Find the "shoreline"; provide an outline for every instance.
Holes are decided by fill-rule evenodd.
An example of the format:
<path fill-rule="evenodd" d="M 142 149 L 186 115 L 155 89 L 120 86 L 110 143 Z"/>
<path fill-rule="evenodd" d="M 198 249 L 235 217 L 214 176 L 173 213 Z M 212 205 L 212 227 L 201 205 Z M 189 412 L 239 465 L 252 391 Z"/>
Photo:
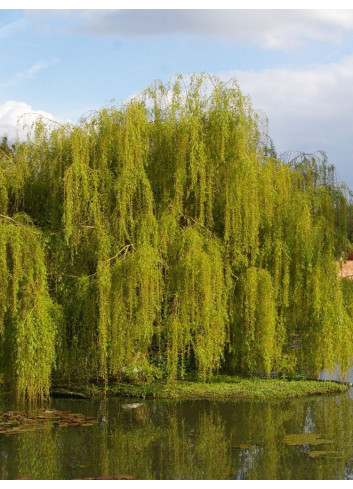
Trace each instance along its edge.
<path fill-rule="evenodd" d="M 191 399 L 197 400 L 208 399 L 220 400 L 235 399 L 280 400 L 293 399 L 312 396 L 319 396 L 344 393 L 350 389 L 350 383 L 340 383 L 335 381 L 266 379 L 229 377 L 225 379 L 208 383 L 192 381 L 179 381 L 172 383 L 121 383 L 109 384 L 105 387 L 97 384 L 80 385 L 60 384 L 54 385 L 51 391 L 51 398 L 71 398 L 92 399 L 106 397 L 124 397 L 146 399 L 184 400 Z"/>

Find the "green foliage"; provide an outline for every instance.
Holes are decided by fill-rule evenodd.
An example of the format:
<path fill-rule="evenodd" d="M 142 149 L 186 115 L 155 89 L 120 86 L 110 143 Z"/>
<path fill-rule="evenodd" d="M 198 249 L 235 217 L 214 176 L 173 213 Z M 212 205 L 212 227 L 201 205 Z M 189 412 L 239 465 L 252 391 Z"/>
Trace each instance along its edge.
<path fill-rule="evenodd" d="M 353 243 L 353 197 L 351 192 L 350 191 L 347 207 L 346 213 L 347 229 L 348 238 L 351 244 L 352 243 Z M 350 246 L 349 251 L 352 251 L 352 246 Z"/>
<path fill-rule="evenodd" d="M 185 366 L 185 356 L 189 357 L 193 355 L 196 368 L 202 380 L 206 380 L 213 372 L 219 368 L 227 338 L 227 310 L 228 294 L 224 274 L 224 267 L 220 246 L 216 239 L 210 239 L 207 235 L 203 235 L 192 227 L 186 227 L 172 247 L 171 253 L 176 254 L 170 257 L 171 265 L 168 271 L 167 288 L 170 303 L 166 312 L 167 346 L 167 362 L 170 379 L 176 379 L 180 367 L 183 375 Z"/>
<path fill-rule="evenodd" d="M 67 125 L 49 129 L 41 121 L 35 125 L 32 137 L 9 148 L 5 140 L 0 150 L 1 279 L 0 304 L 2 360 L 20 396 L 45 396 L 51 376 L 82 381 L 120 379 L 124 372 L 145 372 L 141 377 L 153 379 L 155 366 L 173 382 L 191 370 L 196 370 L 201 381 L 209 379 L 221 368 L 249 373 L 279 371 L 318 371 L 338 363 L 346 370 L 353 354 L 353 313 L 347 287 L 337 275 L 336 261 L 348 248 L 346 224 L 350 214 L 349 193 L 335 182 L 334 170 L 323 154 L 299 154 L 284 161 L 278 159 L 265 127 L 234 80 L 226 85 L 213 76 L 178 77 L 167 85 L 157 82 L 124 106 L 104 109 L 75 126 Z"/>
<path fill-rule="evenodd" d="M 43 398 L 49 394 L 51 370 L 55 360 L 55 342 L 56 330 L 60 323 L 60 309 L 55 306 L 48 293 L 46 281 L 46 270 L 43 250 L 39 234 L 23 215 L 15 215 L 14 218 L 0 219 L 1 278 L 0 305 L 0 321 L 2 360 L 3 366 L 7 372 L 8 379 L 12 381 L 18 397 Z"/>

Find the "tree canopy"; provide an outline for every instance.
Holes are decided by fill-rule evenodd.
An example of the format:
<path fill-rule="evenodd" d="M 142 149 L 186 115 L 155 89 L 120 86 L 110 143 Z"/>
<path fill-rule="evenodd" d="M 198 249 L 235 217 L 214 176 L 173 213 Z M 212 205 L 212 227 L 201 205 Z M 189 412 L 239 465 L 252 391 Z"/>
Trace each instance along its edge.
<path fill-rule="evenodd" d="M 348 192 L 335 181 L 334 170 L 323 154 L 298 154 L 288 161 L 278 158 L 264 125 L 234 80 L 226 84 L 214 77 L 197 75 L 189 77 L 177 77 L 165 85 L 157 81 L 126 105 L 102 109 L 76 125 L 67 124 L 49 128 L 39 120 L 27 140 L 7 150 L 4 142 L 0 149 L 0 334 L 2 367 L 19 396 L 31 398 L 47 396 L 52 377 L 79 381 L 120 379 L 129 368 L 149 378 L 165 376 L 170 382 L 193 370 L 205 381 L 220 369 L 248 373 L 279 371 L 316 373 L 337 364 L 347 370 L 353 354 L 353 286 L 338 276 L 337 261 L 349 244 L 346 231 Z"/>

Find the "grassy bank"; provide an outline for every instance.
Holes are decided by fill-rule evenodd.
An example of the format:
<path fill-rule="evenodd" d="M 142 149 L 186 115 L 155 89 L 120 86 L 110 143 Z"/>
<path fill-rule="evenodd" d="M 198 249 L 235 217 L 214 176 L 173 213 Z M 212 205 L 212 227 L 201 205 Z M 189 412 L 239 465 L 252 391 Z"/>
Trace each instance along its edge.
<path fill-rule="evenodd" d="M 116 383 L 109 385 L 105 388 L 94 384 L 83 386 L 76 386 L 58 385 L 53 388 L 52 395 L 56 397 L 67 396 L 89 398 L 101 397 L 105 395 L 109 397 L 127 397 L 173 399 L 233 399 L 238 398 L 271 400 L 296 398 L 309 396 L 333 394 L 346 392 L 350 388 L 346 385 L 328 381 L 296 380 L 264 379 L 222 376 L 211 383 L 206 383 L 186 381 L 179 381 L 172 384 L 159 383 L 147 384 Z"/>

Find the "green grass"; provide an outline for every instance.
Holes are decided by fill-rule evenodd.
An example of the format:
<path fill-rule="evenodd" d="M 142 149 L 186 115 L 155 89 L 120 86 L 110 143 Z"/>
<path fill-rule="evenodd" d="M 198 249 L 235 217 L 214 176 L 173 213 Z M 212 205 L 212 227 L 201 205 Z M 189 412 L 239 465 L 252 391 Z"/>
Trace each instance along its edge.
<path fill-rule="evenodd" d="M 116 383 L 108 385 L 105 392 L 106 396 L 150 398 L 169 399 L 233 399 L 237 398 L 248 399 L 261 399 L 266 400 L 287 399 L 319 395 L 333 394 L 346 392 L 350 388 L 346 385 L 328 381 L 267 379 L 220 376 L 210 383 L 206 383 L 190 381 L 180 381 L 170 384 L 163 383 L 143 384 Z M 76 395 L 89 398 L 100 397 L 104 396 L 104 387 L 93 385 L 71 387 L 59 386 L 53 388 L 52 395 L 57 396 L 65 396 Z"/>

